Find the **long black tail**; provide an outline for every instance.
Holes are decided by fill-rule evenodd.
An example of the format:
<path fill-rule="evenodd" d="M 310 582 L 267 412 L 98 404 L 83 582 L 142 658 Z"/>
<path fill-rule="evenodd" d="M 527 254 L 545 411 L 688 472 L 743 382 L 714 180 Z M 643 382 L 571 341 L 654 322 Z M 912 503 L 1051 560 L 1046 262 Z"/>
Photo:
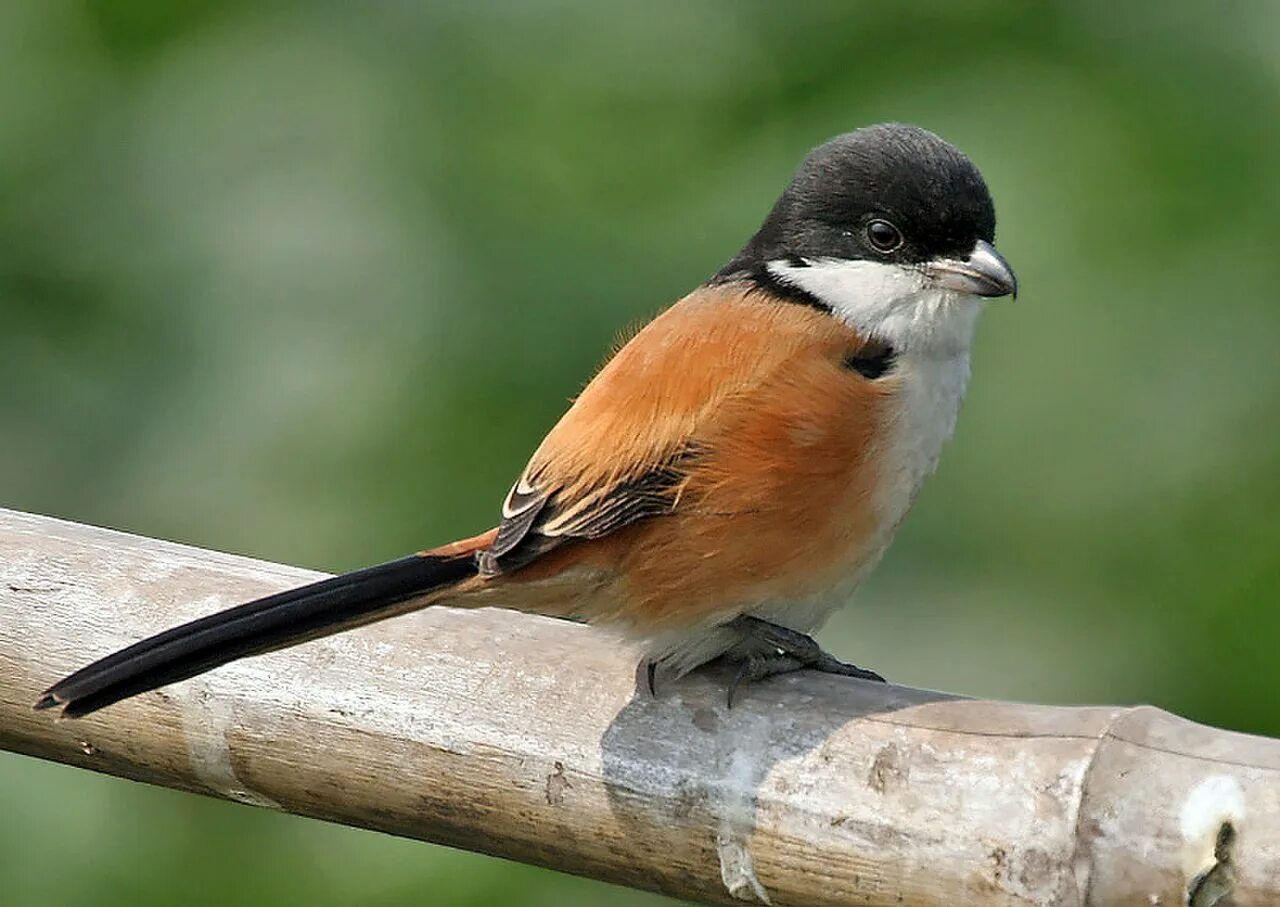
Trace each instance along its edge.
<path fill-rule="evenodd" d="M 466 579 L 477 573 L 473 555 L 442 556 L 428 553 L 417 554 L 275 594 L 184 624 L 146 639 L 92 663 L 53 685 L 35 705 L 36 710 L 61 706 L 65 717 L 80 717 L 131 696 L 199 674 L 240 658 L 271 651 L 414 609 L 413 600 Z"/>

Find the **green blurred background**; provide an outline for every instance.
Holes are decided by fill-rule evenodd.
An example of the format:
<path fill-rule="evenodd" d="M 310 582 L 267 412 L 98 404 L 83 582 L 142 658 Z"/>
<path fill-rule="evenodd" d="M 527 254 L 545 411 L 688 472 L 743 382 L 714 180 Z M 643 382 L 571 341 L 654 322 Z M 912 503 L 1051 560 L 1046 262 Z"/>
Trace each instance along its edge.
<path fill-rule="evenodd" d="M 963 147 L 983 168 L 1000 210 L 999 246 L 1019 271 L 1023 297 L 991 306 L 978 339 L 970 397 L 956 438 L 878 575 L 822 634 L 830 648 L 910 684 L 1046 702 L 1151 702 L 1206 722 L 1280 736 L 1280 322 L 1276 300 L 1280 278 L 1280 7 L 1273 3 L 720 3 L 82 2 L 0 4 L 0 504 L 338 572 L 485 528 L 522 462 L 623 326 L 653 313 L 719 267 L 755 227 L 806 148 L 857 125 L 890 119 L 923 123 Z M 657 903 L 657 898 L 499 861 L 183 795 L 0 754 L 0 901 L 6 904 L 530 904 Z"/>

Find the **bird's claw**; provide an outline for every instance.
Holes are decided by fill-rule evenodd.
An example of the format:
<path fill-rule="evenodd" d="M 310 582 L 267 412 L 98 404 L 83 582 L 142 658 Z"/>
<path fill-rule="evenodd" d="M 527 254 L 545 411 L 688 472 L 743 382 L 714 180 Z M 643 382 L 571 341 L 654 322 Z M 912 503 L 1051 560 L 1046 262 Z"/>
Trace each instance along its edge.
<path fill-rule="evenodd" d="M 745 681 L 753 681 L 806 668 L 826 673 L 884 683 L 886 679 L 876 672 L 843 662 L 827 653 L 808 635 L 755 617 L 741 616 L 729 624 L 744 633 L 742 643 L 726 657 L 739 665 L 727 689 L 726 706 L 731 709 L 737 688 Z"/>

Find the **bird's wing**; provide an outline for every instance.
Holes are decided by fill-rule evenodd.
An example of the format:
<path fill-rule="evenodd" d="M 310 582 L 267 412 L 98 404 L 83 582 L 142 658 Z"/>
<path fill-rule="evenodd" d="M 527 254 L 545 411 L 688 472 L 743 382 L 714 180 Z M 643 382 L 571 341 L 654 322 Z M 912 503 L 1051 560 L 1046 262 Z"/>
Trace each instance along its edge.
<path fill-rule="evenodd" d="M 816 334 L 828 336 L 835 356 L 848 345 L 847 333 L 822 313 L 767 298 L 744 288 L 730 285 L 704 288 L 683 299 L 644 328 L 605 365 L 545 439 L 506 498 L 496 538 L 481 559 L 482 572 L 492 575 L 514 571 L 569 541 L 600 538 L 640 520 L 670 514 L 678 508 L 684 487 L 723 436 L 723 423 L 728 400 L 740 403 L 764 382 L 773 381 L 796 357 L 812 354 Z"/>
<path fill-rule="evenodd" d="M 566 540 L 600 538 L 642 518 L 670 513 L 673 508 L 686 475 L 685 467 L 693 454 L 690 448 L 686 450 L 675 449 L 656 463 L 635 469 L 625 477 L 604 477 L 597 483 L 561 482 L 539 470 L 527 470 L 509 493 L 503 505 L 503 518 L 486 558 L 486 570 L 508 571 L 524 565 Z"/>

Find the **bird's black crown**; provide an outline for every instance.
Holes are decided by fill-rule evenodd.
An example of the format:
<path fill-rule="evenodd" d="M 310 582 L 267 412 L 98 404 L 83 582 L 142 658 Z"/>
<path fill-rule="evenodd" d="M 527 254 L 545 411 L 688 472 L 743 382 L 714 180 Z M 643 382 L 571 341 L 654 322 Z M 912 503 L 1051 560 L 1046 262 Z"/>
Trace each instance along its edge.
<path fill-rule="evenodd" d="M 965 258 L 978 240 L 994 242 L 995 210 L 986 185 L 975 165 L 960 150 L 923 128 L 899 124 L 884 124 L 863 128 L 832 139 L 810 152 L 756 234 L 717 276 L 718 280 L 758 273 L 767 261 L 829 259 L 919 263 L 943 257 Z"/>

